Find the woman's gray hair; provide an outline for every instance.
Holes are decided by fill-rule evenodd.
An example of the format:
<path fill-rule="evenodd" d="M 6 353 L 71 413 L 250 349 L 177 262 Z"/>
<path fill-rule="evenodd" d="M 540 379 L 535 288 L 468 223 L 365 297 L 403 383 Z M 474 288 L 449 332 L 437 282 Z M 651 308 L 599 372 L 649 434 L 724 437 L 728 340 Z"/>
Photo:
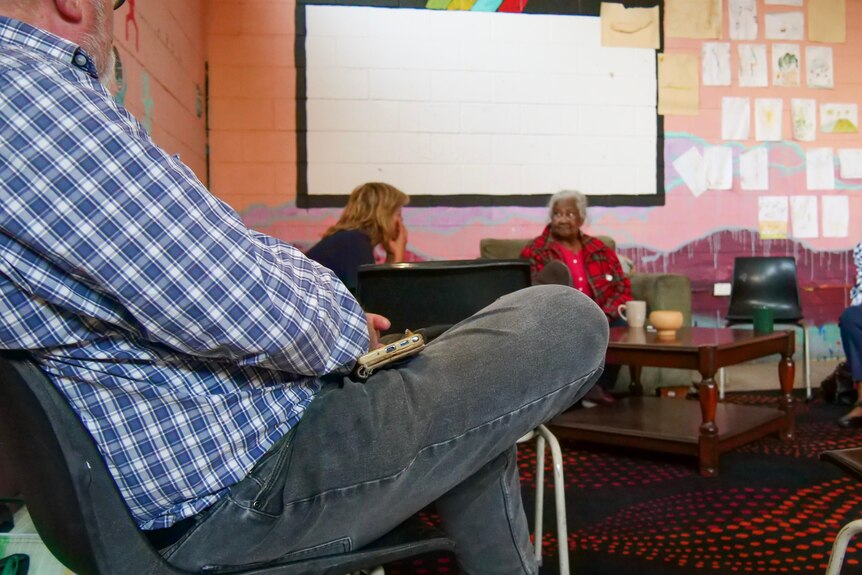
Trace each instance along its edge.
<path fill-rule="evenodd" d="M 548 203 L 549 216 L 549 220 L 552 219 L 554 207 L 558 201 L 570 199 L 574 199 L 581 224 L 585 223 L 587 216 L 587 209 L 588 205 L 586 196 L 577 190 L 561 190 L 552 195 Z"/>

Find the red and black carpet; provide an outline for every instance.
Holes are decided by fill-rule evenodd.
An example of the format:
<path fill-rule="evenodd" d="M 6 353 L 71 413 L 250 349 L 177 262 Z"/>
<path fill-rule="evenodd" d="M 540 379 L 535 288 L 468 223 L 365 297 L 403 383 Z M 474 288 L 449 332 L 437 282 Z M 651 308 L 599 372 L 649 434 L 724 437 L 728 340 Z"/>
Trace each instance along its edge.
<path fill-rule="evenodd" d="M 771 436 L 722 455 L 718 478 L 700 477 L 694 459 L 584 445 L 563 445 L 571 573 L 586 575 L 644 575 L 824 573 L 835 535 L 844 523 L 862 517 L 862 485 L 833 465 L 817 460 L 823 450 L 862 446 L 862 430 L 842 430 L 834 422 L 847 408 L 818 401 L 798 404 L 797 439 L 788 443 Z M 558 574 L 558 546 L 554 524 L 552 469 L 547 456 L 543 574 Z M 454 556 L 439 554 L 403 562 L 386 569 L 392 575 L 459 574 Z M 535 444 L 519 445 L 519 463 L 527 516 L 532 517 L 535 483 Z M 843 574 L 862 573 L 862 540 L 849 547 Z M 775 396 L 748 394 L 730 398 L 735 402 L 756 403 L 777 401 Z"/>

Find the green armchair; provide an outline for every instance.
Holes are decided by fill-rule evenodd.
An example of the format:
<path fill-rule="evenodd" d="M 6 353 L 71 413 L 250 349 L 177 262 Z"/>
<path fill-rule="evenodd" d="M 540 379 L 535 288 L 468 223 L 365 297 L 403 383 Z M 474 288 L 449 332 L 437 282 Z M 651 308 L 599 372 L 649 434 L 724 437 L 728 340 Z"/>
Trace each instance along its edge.
<path fill-rule="evenodd" d="M 690 279 L 685 275 L 664 273 L 639 273 L 635 271 L 628 274 L 631 282 L 633 299 L 647 302 L 647 313 L 653 310 L 673 310 L 682 311 L 684 318 L 684 325 L 692 326 L 692 295 Z M 690 371 L 665 368 L 652 368 L 646 367 L 642 369 L 641 380 L 647 394 L 660 387 L 689 385 L 691 381 Z M 491 259 L 518 259 L 522 250 L 533 238 L 502 239 L 485 238 L 480 240 L 480 257 Z M 622 368 L 615 389 L 627 389 L 630 380 L 628 370 Z M 616 245 L 614 239 L 604 236 L 597 237 L 614 250 Z"/>

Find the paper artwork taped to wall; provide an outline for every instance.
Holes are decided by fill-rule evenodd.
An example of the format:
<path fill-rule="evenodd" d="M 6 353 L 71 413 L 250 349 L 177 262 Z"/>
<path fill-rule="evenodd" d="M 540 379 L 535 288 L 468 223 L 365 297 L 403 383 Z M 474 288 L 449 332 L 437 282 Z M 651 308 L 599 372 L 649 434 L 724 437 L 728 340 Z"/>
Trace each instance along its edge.
<path fill-rule="evenodd" d="M 806 56 L 807 84 L 809 88 L 817 88 L 832 89 L 834 86 L 833 65 L 832 48 L 823 46 L 806 46 Z"/>
<path fill-rule="evenodd" d="M 621 4 L 606 2 L 601 2 L 600 15 L 602 23 L 602 46 L 608 46 L 642 48 L 658 49 L 660 45 L 660 19 L 658 6 L 651 8 L 627 8 Z"/>
<path fill-rule="evenodd" d="M 849 221 L 849 197 L 845 195 L 843 196 L 826 196 L 822 197 L 822 221 L 823 237 L 832 238 L 841 238 L 848 237 Z"/>
<path fill-rule="evenodd" d="M 768 65 L 766 53 L 766 46 L 763 44 L 738 44 L 739 66 L 739 83 L 740 87 L 768 87 Z"/>
<path fill-rule="evenodd" d="M 721 39 L 722 27 L 722 0 L 666 0 L 664 4 L 665 8 L 665 22 L 664 32 L 668 37 L 681 38 L 708 39 Z"/>
<path fill-rule="evenodd" d="M 816 137 L 816 101 L 812 99 L 791 99 L 791 122 L 793 134 L 793 138 L 798 141 L 814 141 Z"/>
<path fill-rule="evenodd" d="M 820 110 L 820 114 L 821 132 L 826 133 L 841 134 L 854 133 L 858 132 L 858 104 L 832 103 L 834 104 L 822 104 Z"/>
<path fill-rule="evenodd" d="M 862 179 L 862 149 L 838 149 L 840 172 L 841 179 Z"/>
<path fill-rule="evenodd" d="M 793 238 L 814 238 L 818 237 L 818 196 L 809 195 L 807 196 L 794 196 L 790 197 L 790 208 Z"/>
<path fill-rule="evenodd" d="M 722 139 L 730 141 L 740 141 L 749 139 L 750 131 L 750 123 L 751 107 L 749 98 L 729 97 L 724 97 L 722 100 Z"/>
<path fill-rule="evenodd" d="M 835 190 L 835 185 L 834 153 L 832 148 L 814 148 L 806 151 L 806 181 L 808 190 Z"/>
<path fill-rule="evenodd" d="M 799 44 L 790 44 L 776 43 L 772 45 L 772 54 L 773 86 L 796 87 L 800 86 L 801 64 L 801 53 Z"/>
<path fill-rule="evenodd" d="M 809 24 L 808 29 L 810 41 L 829 43 L 844 43 L 846 39 L 846 11 L 845 0 L 809 0 L 808 9 Z"/>
<path fill-rule="evenodd" d="M 769 156 L 767 148 L 762 147 L 750 150 L 741 154 L 739 158 L 740 185 L 743 190 L 750 191 L 762 191 L 768 189 L 769 181 Z"/>
<path fill-rule="evenodd" d="M 686 185 L 695 197 L 702 195 L 707 190 L 707 183 L 706 166 L 702 155 L 696 147 L 692 147 L 676 158 L 672 163 L 675 169 Z"/>
<path fill-rule="evenodd" d="M 804 40 L 804 17 L 802 12 L 777 12 L 765 14 L 765 38 L 773 40 Z"/>
<path fill-rule="evenodd" d="M 763 240 L 770 239 L 786 239 L 788 236 L 788 200 L 787 196 L 759 196 L 758 201 L 759 206 L 758 214 L 760 238 Z"/>
<path fill-rule="evenodd" d="M 725 146 L 707 146 L 704 151 L 704 159 L 708 189 L 715 190 L 731 190 L 733 181 L 733 161 L 732 148 Z"/>
<path fill-rule="evenodd" d="M 697 115 L 699 111 L 699 83 L 698 79 L 699 65 L 698 57 L 693 54 L 658 54 L 658 93 L 659 97 L 658 108 L 658 113 L 662 115 Z"/>
<path fill-rule="evenodd" d="M 803 6 L 803 0 L 765 0 L 765 5 L 774 5 L 795 6 Z"/>
<path fill-rule="evenodd" d="M 730 86 L 731 82 L 730 44 L 722 42 L 704 42 L 702 46 L 702 77 L 703 85 L 708 86 Z"/>
<path fill-rule="evenodd" d="M 779 98 L 757 98 L 755 101 L 755 139 L 759 141 L 781 141 L 783 138 L 782 130 L 783 106 L 783 100 Z"/>
<path fill-rule="evenodd" d="M 730 38 L 734 40 L 755 40 L 757 37 L 758 26 L 757 25 L 757 4 L 756 0 L 729 0 L 729 26 Z"/>

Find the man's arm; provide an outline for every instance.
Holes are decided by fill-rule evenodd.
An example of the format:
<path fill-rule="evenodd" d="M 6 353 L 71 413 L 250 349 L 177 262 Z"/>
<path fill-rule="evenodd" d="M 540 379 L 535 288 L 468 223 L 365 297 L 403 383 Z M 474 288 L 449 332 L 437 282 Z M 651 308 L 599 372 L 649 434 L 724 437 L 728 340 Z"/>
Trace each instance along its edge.
<path fill-rule="evenodd" d="M 93 293 L 86 307 L 57 286 L 41 285 L 38 272 L 20 280 L 46 304 L 59 307 L 188 354 L 227 359 L 310 375 L 325 373 L 350 362 L 368 349 L 367 319 L 356 301 L 330 271 L 312 262 L 291 246 L 247 229 L 236 212 L 210 194 L 189 169 L 157 147 L 134 119 L 96 88 L 45 75 L 35 82 L 31 76 L 7 69 L 0 90 L 0 190 L 4 201 L 0 214 L 0 230 L 20 244 L 19 249 L 37 254 L 70 276 L 75 288 Z"/>

